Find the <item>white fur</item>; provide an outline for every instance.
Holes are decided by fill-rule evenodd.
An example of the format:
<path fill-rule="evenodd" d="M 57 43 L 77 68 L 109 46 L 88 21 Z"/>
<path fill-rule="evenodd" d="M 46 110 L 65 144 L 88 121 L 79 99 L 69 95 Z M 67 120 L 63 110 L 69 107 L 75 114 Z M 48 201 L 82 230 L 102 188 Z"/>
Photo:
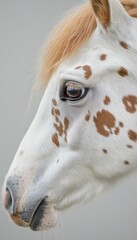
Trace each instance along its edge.
<path fill-rule="evenodd" d="M 20 193 L 18 206 L 19 212 L 26 203 L 30 205 L 38 199 L 42 199 L 48 196 L 48 201 L 58 210 L 66 208 L 80 201 L 88 200 L 94 197 L 121 178 L 137 168 L 137 143 L 130 141 L 127 135 L 128 128 L 137 131 L 137 111 L 133 114 L 128 113 L 125 109 L 121 99 L 126 95 L 133 95 L 137 96 L 137 37 L 136 33 L 137 25 L 137 20 L 134 20 L 126 14 L 119 1 L 114 0 L 110 0 L 111 12 L 111 25 L 107 31 L 103 30 L 99 25 L 87 43 L 84 44 L 78 53 L 61 64 L 57 70 L 53 75 L 46 90 L 35 118 L 18 149 L 15 157 L 5 180 L 5 185 L 9 178 L 23 176 L 23 180 L 19 180 L 19 191 Z M 107 137 L 100 135 L 97 131 L 93 118 L 101 109 L 105 109 L 113 113 L 118 124 L 121 120 L 124 124 L 124 128 L 120 130 L 120 134 Z M 85 98 L 77 103 L 65 102 L 60 101 L 59 90 L 66 79 L 80 82 L 85 87 L 91 88 Z M 57 107 L 60 111 L 60 118 L 63 122 L 64 117 L 68 118 L 70 123 L 67 136 L 67 144 L 63 138 L 59 138 L 60 144 L 58 148 L 52 141 L 52 136 L 56 130 L 53 125 L 54 119 L 51 114 L 52 102 L 53 97 L 57 102 Z M 93 75 L 89 80 L 85 80 L 82 69 L 74 69 L 79 66 L 90 65 L 92 69 Z M 129 76 L 122 78 L 116 71 L 122 66 L 128 69 Z M 106 96 L 110 96 L 111 104 L 104 106 L 103 100 Z M 128 50 L 121 47 L 118 41 L 125 41 L 129 46 Z M 43 223 L 47 220 L 45 214 L 41 222 L 40 230 L 46 228 Z M 101 62 L 99 58 L 101 54 L 107 54 L 107 60 Z M 86 123 L 85 117 L 89 110 L 91 114 L 91 119 Z M 130 143 L 135 147 L 131 150 L 125 146 Z M 123 164 L 123 160 L 128 160 L 131 164 L 127 166 Z M 53 220 L 54 224 L 50 223 L 50 227 L 54 226 L 56 221 Z M 106 147 L 108 154 L 102 152 Z M 24 151 L 22 157 L 19 151 Z"/>

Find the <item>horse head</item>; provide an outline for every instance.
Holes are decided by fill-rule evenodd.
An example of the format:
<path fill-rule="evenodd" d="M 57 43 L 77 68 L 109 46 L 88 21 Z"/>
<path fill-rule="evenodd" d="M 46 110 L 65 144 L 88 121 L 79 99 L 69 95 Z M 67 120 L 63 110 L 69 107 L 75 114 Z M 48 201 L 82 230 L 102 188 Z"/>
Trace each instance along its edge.
<path fill-rule="evenodd" d="M 90 9 L 92 17 L 96 20 L 97 25 L 86 41 L 81 42 L 78 49 L 72 55 L 61 58 L 63 59 L 53 72 L 35 117 L 31 125 L 21 143 L 5 179 L 3 190 L 3 202 L 12 220 L 17 224 L 21 226 L 29 227 L 34 230 L 41 230 L 56 226 L 58 212 L 81 201 L 86 201 L 94 197 L 137 168 L 137 69 L 136 65 L 137 59 L 137 21 L 135 17 L 130 16 L 118 0 L 92 0 L 90 6 L 86 6 L 87 12 Z M 66 27 L 65 33 L 67 37 L 63 40 L 65 44 L 64 48 L 68 48 L 71 53 L 71 47 L 68 46 L 73 38 L 70 35 L 67 43 L 69 32 Z M 71 25 L 76 31 L 77 25 L 72 20 Z M 63 48 L 63 44 L 53 46 L 56 48 Z M 74 38 L 80 38 L 82 31 Z M 46 67 L 43 62 L 43 73 Z M 52 57 L 55 57 L 54 52 L 52 49 Z"/>

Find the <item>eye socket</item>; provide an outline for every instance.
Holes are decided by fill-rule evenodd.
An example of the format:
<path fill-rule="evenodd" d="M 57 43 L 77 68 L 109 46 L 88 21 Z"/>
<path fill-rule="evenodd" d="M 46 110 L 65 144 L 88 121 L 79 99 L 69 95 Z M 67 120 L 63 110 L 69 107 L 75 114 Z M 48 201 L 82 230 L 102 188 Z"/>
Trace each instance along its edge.
<path fill-rule="evenodd" d="M 80 83 L 72 81 L 67 81 L 64 85 L 60 95 L 61 100 L 64 101 L 68 101 L 66 100 L 72 101 L 76 101 L 81 99 L 85 97 L 88 91 L 88 89 L 83 87 Z"/>

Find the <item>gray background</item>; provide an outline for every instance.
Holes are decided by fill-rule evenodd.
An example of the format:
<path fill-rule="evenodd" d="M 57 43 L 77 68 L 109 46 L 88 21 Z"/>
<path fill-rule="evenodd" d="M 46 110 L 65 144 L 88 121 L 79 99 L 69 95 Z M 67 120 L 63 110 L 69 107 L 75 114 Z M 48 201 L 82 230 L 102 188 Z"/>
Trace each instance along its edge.
<path fill-rule="evenodd" d="M 36 94 L 29 105 L 32 87 L 34 85 L 37 62 L 39 51 L 45 39 L 50 31 L 65 12 L 73 6 L 80 3 L 80 0 L 71 0 L 67 1 L 61 0 L 11 0 L 0 0 L 0 89 L 0 189 L 1 189 L 4 177 L 10 165 L 19 144 L 32 120 L 38 106 L 41 96 Z M 61 214 L 59 227 L 49 232 L 35 233 L 28 229 L 18 227 L 9 220 L 0 200 L 0 240 L 17 239 L 41 240 L 43 239 L 52 240 L 56 239 L 63 240 L 71 240 L 76 239 L 81 240 L 85 239 L 88 240 L 137 240 L 137 174 L 133 174 L 125 179 L 117 186 L 97 198 L 90 203 L 83 205 L 76 206 Z"/>

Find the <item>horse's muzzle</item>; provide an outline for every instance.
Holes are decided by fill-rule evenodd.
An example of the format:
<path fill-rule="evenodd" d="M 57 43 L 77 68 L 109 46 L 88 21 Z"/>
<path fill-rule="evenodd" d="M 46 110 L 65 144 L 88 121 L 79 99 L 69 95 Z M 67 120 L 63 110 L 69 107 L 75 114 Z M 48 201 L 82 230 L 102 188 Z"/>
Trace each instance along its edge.
<path fill-rule="evenodd" d="M 38 192 L 36 192 L 36 188 L 34 188 L 26 182 L 19 181 L 20 177 L 13 177 L 11 176 L 5 181 L 5 185 L 3 191 L 3 203 L 10 217 L 17 225 L 25 227 L 30 227 L 32 230 L 37 231 L 48 229 L 55 226 L 57 222 L 57 211 L 55 208 L 55 206 L 51 201 L 48 196 L 43 196 L 43 194 L 38 194 Z"/>
<path fill-rule="evenodd" d="M 17 196 L 20 194 L 15 186 L 17 185 L 12 183 L 11 178 L 9 182 L 8 180 L 4 191 L 3 192 L 3 202 L 4 206 L 8 213 L 10 217 L 17 225 L 25 227 L 30 227 L 34 230 L 36 229 L 39 224 L 40 219 L 42 218 L 44 209 L 45 209 L 47 204 L 46 202 L 46 198 L 37 200 L 36 199 L 33 203 L 29 204 L 24 200 L 24 202 L 22 202 L 21 197 Z"/>

